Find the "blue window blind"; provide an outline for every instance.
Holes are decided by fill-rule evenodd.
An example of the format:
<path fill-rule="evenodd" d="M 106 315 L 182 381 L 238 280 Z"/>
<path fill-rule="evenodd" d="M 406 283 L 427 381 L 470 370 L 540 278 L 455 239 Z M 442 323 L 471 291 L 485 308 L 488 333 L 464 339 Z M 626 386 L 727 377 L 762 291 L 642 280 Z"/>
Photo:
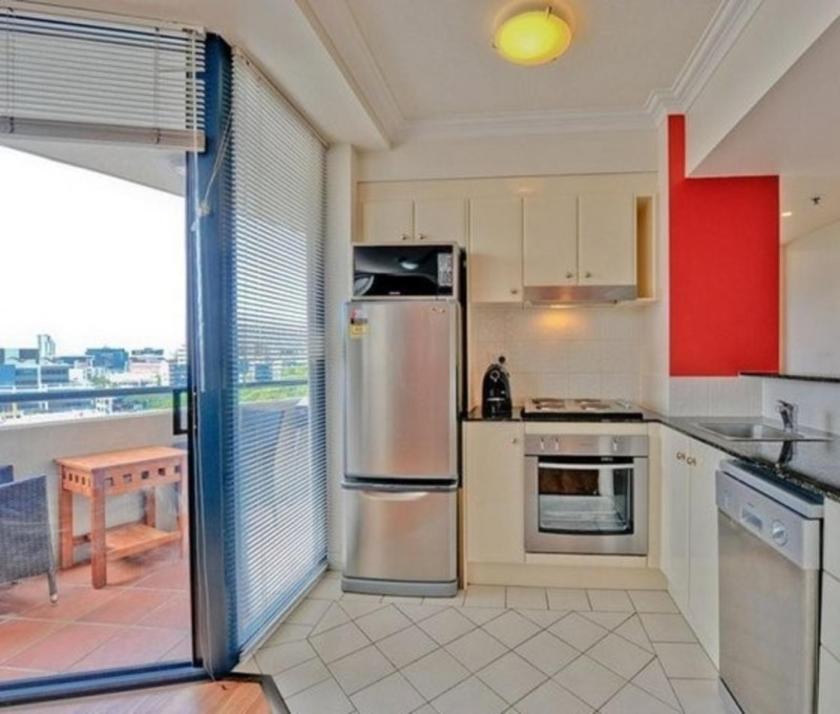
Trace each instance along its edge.
<path fill-rule="evenodd" d="M 229 442 L 225 494 L 226 519 L 234 528 L 226 536 L 228 580 L 233 592 L 233 627 L 241 651 L 248 648 L 283 614 L 326 564 L 325 349 L 324 330 L 325 148 L 311 128 L 240 52 L 233 53 L 229 179 L 232 332 L 229 341 L 230 383 L 234 385 L 228 400 Z"/>

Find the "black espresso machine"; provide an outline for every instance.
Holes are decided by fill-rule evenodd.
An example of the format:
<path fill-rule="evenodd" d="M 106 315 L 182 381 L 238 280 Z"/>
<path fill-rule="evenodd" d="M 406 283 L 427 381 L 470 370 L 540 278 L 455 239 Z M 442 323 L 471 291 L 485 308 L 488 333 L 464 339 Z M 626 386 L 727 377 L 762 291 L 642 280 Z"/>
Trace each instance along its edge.
<path fill-rule="evenodd" d="M 482 385 L 482 417 L 487 418 L 510 418 L 512 414 L 512 407 L 510 381 L 509 374 L 505 366 L 505 356 L 499 356 L 498 361 L 490 365 L 485 372 Z"/>

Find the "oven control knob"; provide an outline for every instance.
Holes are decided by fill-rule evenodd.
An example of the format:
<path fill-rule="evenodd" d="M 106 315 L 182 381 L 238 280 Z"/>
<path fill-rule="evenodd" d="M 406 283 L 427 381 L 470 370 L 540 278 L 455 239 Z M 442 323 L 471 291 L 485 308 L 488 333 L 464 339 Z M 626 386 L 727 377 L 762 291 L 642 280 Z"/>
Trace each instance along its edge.
<path fill-rule="evenodd" d="M 788 533 L 782 521 L 774 520 L 771 525 L 771 536 L 773 540 L 777 545 L 782 546 L 786 545 L 788 541 Z"/>
<path fill-rule="evenodd" d="M 560 451 L 560 443 L 559 438 L 555 438 L 554 441 L 554 450 L 558 452 Z"/>
<path fill-rule="evenodd" d="M 619 451 L 619 441 L 617 438 L 613 437 L 611 443 L 612 450 L 614 453 Z"/>
<path fill-rule="evenodd" d="M 543 451 L 545 450 L 545 442 L 544 438 L 541 437 L 540 440 L 540 450 Z"/>

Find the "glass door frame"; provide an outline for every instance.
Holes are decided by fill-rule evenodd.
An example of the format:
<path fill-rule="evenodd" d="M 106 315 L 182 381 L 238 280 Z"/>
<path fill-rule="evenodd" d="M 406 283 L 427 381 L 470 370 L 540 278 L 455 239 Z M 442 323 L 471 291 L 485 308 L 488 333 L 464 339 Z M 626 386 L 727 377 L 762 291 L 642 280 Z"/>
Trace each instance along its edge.
<path fill-rule="evenodd" d="M 224 547 L 224 512 L 221 498 L 224 475 L 224 440 L 218 437 L 223 426 L 224 394 L 228 384 L 223 361 L 227 304 L 220 288 L 225 273 L 227 222 L 224 192 L 227 188 L 219 170 L 230 106 L 231 48 L 219 35 L 208 34 L 206 41 L 205 92 L 206 150 L 200 154 L 186 154 L 187 344 L 189 354 L 187 376 L 188 410 L 187 414 L 189 499 L 190 567 L 193 657 L 191 662 L 175 662 L 0 683 L 0 707 L 106 694 L 148 687 L 197 682 L 229 674 L 238 661 L 229 624 L 230 602 L 225 576 Z M 177 396 L 186 390 L 173 388 L 173 427 L 179 419 Z M 213 211 L 199 210 L 199 205 L 213 205 Z"/>

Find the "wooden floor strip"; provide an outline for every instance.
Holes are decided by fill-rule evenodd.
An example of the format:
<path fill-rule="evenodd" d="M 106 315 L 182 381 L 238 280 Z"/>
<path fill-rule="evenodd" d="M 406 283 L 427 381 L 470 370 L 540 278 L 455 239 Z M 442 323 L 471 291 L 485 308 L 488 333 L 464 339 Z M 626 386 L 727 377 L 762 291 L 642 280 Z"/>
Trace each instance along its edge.
<path fill-rule="evenodd" d="M 113 714 L 116 710 L 123 714 L 147 714 L 151 712 L 158 714 L 277 714 L 271 703 L 271 692 L 267 695 L 259 678 L 248 680 L 239 679 L 176 685 L 155 689 L 139 690 L 96 697 L 73 699 L 11 708 L 7 711 L 43 712 L 47 714 Z"/>

